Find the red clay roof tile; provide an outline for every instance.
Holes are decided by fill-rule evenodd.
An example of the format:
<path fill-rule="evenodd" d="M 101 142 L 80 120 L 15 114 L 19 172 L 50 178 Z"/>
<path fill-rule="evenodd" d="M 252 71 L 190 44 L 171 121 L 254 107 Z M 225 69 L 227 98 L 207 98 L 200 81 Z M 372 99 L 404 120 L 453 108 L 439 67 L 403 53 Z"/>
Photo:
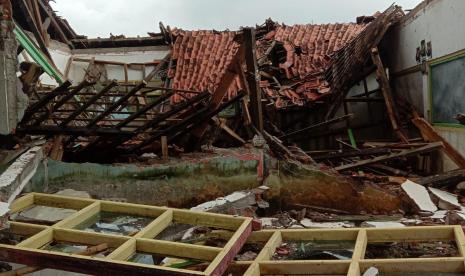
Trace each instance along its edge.
<path fill-rule="evenodd" d="M 176 64 L 175 69 L 171 68 L 167 74 L 172 77 L 172 87 L 176 89 L 184 89 L 213 92 L 218 86 L 221 78 L 232 59 L 238 50 L 240 45 L 233 40 L 237 32 L 192 31 L 186 31 L 177 29 L 172 31 L 176 41 L 172 47 L 172 57 Z M 236 79 L 228 90 L 228 98 L 235 95 L 242 88 L 238 79 Z M 172 102 L 179 102 L 182 98 L 178 95 L 173 95 Z"/>

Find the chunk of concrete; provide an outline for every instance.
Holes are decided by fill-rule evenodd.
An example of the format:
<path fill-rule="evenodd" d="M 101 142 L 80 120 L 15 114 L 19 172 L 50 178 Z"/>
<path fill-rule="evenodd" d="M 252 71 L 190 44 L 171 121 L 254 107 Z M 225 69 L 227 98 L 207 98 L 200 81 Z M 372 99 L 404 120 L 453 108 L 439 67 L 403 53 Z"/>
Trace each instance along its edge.
<path fill-rule="evenodd" d="M 379 276 L 380 274 L 379 275 L 379 270 L 375 267 L 371 267 L 369 268 L 364 272 L 363 276 Z"/>
<path fill-rule="evenodd" d="M 314 222 L 311 220 L 307 218 L 305 218 L 299 222 L 306 228 L 351 228 L 355 227 L 355 224 L 348 222 Z"/>
<path fill-rule="evenodd" d="M 21 192 L 24 187 L 34 175 L 40 162 L 43 158 L 43 152 L 41 147 L 37 146 L 32 148 L 23 154 L 14 161 L 0 176 L 0 201 L 5 202 L 11 203 Z"/>
<path fill-rule="evenodd" d="M 49 224 L 53 224 L 58 222 L 72 215 L 78 211 L 75 210 L 59 208 L 44 206 L 34 206 L 30 208 L 23 211 L 18 214 L 11 215 L 13 220 L 29 222 L 35 222 Z"/>
<path fill-rule="evenodd" d="M 437 219 L 442 220 L 446 218 L 448 211 L 449 210 L 440 210 L 436 211 L 430 218 L 433 219 Z"/>
<path fill-rule="evenodd" d="M 436 188 L 431 188 L 430 186 L 429 190 L 438 201 L 438 206 L 440 209 L 447 210 L 461 210 L 462 208 L 461 204 L 459 203 L 458 198 L 456 195 L 450 193 Z"/>
<path fill-rule="evenodd" d="M 437 206 L 435 205 L 431 199 L 429 194 L 426 188 L 416 183 L 409 180 L 406 180 L 401 186 L 403 190 L 412 201 L 418 208 L 421 211 L 425 211 L 434 213 L 434 212 L 438 210 Z"/>

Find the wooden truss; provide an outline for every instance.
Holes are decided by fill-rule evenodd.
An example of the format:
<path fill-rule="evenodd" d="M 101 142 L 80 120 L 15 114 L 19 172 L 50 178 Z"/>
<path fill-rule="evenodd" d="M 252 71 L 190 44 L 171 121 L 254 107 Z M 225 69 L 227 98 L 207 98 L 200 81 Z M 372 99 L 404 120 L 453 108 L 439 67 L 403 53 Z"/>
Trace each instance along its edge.
<path fill-rule="evenodd" d="M 16 245 L 0 245 L 0 260 L 28 265 L 36 267 L 51 268 L 96 275 L 222 275 L 246 241 L 252 230 L 251 218 L 238 217 L 161 207 L 87 199 L 35 193 L 30 193 L 16 200 L 11 206 L 11 214 L 17 213 L 34 206 L 44 206 L 76 210 L 77 212 L 51 226 L 17 222 L 10 222 L 10 229 L 11 233 L 28 237 Z M 157 235 L 167 228 L 171 223 L 177 223 L 210 227 L 217 229 L 223 229 L 231 234 L 224 248 L 174 242 L 156 239 Z M 108 212 L 154 218 L 147 226 L 132 236 L 124 236 L 91 232 L 75 229 L 78 225 L 99 214 L 101 212 Z M 164 256 L 199 260 L 209 264 L 203 272 L 162 266 L 142 264 L 127 261 L 135 252 Z M 115 249 L 108 255 L 102 258 L 51 251 L 43 248 L 52 242 L 59 242 L 92 246 L 106 244 L 110 248 Z"/>

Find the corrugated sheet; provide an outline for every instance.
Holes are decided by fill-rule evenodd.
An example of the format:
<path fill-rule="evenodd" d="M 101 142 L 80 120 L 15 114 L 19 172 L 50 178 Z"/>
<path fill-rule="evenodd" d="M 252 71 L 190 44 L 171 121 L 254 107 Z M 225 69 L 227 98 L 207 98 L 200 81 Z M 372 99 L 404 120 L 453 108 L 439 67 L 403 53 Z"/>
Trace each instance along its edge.
<path fill-rule="evenodd" d="M 172 54 L 173 60 L 177 65 L 169 71 L 169 77 L 172 78 L 172 87 L 176 89 L 186 89 L 198 91 L 207 91 L 212 92 L 218 87 L 221 78 L 240 46 L 234 39 L 237 33 L 236 32 L 196 31 L 173 30 L 172 33 L 175 37 Z M 237 78 L 230 87 L 226 98 L 231 98 L 242 88 L 238 78 Z M 180 95 L 175 95 L 172 100 L 177 103 L 180 99 Z"/>

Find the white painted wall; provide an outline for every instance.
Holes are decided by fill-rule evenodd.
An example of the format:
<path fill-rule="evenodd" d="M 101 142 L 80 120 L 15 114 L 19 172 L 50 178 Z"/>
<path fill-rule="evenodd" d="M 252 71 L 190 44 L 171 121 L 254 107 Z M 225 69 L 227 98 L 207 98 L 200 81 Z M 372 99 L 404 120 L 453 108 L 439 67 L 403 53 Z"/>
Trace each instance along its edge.
<path fill-rule="evenodd" d="M 128 63 L 147 63 L 163 59 L 169 51 L 169 47 L 165 46 L 133 47 L 129 48 L 109 48 L 77 50 L 71 50 L 64 44 L 54 41 L 50 45 L 49 51 L 55 64 L 62 73 L 64 73 L 70 57 L 89 59 L 95 58 L 96 60 L 109 61 Z M 85 74 L 85 70 L 89 64 L 85 62 L 74 61 L 70 67 L 68 78 L 75 83 L 82 81 Z M 125 79 L 123 66 L 113 65 L 105 65 L 109 79 L 114 79 L 120 81 L 124 81 Z M 142 80 L 143 76 L 142 70 L 128 69 L 128 80 L 133 81 Z M 41 75 L 41 83 L 48 85 L 56 85 L 56 82 L 46 74 Z M 32 60 L 32 58 L 23 51 L 19 58 L 20 63 L 26 59 Z M 146 66 L 146 74 L 150 73 L 154 66 Z"/>
<path fill-rule="evenodd" d="M 155 46 L 153 47 L 127 48 L 88 50 L 79 50 L 73 51 L 73 56 L 77 58 L 91 59 L 94 56 L 96 60 L 107 61 L 111 61 L 127 63 L 147 63 L 163 59 L 169 51 L 169 48 L 165 47 L 159 47 Z M 69 78 L 75 81 L 78 81 L 83 79 L 85 73 L 84 69 L 88 66 L 88 62 L 80 62 L 74 61 L 69 74 Z M 115 65 L 105 65 L 109 79 L 114 79 L 124 81 L 125 79 L 123 66 Z M 143 74 L 142 70 L 128 68 L 128 81 L 143 80 Z M 149 74 L 154 68 L 153 66 L 146 66 L 145 75 Z"/>
<path fill-rule="evenodd" d="M 392 42 L 388 48 L 391 71 L 398 72 L 411 68 L 417 65 L 416 56 L 416 49 L 419 47 L 422 40 L 431 41 L 432 45 L 432 59 L 439 58 L 456 52 L 465 49 L 465 1 L 461 0 L 427 0 L 415 14 L 407 15 L 401 24 L 395 28 L 388 39 Z M 418 71 L 394 78 L 394 86 L 397 92 L 410 99 L 419 110 L 428 118 L 430 110 L 430 105 L 428 93 L 428 71 L 423 73 Z M 439 133 L 465 156 L 465 129 L 446 127 L 436 127 Z M 444 157 L 444 169 L 449 170 L 455 168 L 455 165 Z"/>

